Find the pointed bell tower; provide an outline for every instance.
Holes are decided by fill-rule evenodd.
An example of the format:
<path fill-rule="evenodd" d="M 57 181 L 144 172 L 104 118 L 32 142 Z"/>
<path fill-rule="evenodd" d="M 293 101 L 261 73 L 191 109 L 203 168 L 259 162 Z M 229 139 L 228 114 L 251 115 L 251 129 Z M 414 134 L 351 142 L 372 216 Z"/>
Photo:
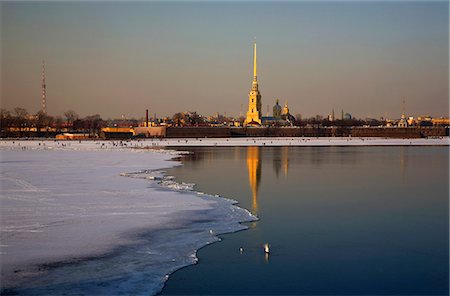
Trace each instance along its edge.
<path fill-rule="evenodd" d="M 246 119 L 244 123 L 245 126 L 261 126 L 261 95 L 258 88 L 257 73 L 257 60 L 256 45 L 256 41 L 254 44 L 254 56 L 253 63 L 254 61 L 253 70 L 253 77 L 252 86 L 251 90 L 249 94 L 249 101 L 247 114 Z"/>

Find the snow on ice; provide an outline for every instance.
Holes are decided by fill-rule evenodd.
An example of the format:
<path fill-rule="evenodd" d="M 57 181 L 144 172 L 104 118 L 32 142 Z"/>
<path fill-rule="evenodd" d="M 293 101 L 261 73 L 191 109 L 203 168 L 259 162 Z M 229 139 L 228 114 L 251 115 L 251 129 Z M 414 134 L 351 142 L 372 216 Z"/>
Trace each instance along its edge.
<path fill-rule="evenodd" d="M 33 295 L 66 294 L 155 294 L 160 290 L 169 273 L 186 265 L 197 263 L 195 253 L 198 248 L 218 240 L 217 236 L 210 233 L 210 228 L 217 234 L 245 229 L 239 222 L 250 221 L 256 219 L 248 211 L 234 206 L 235 201 L 197 193 L 193 191 L 194 184 L 178 183 L 160 170 L 175 166 L 181 163 L 171 160 L 177 153 L 173 151 L 159 150 L 128 149 L 135 144 L 90 141 L 80 142 L 33 141 L 5 141 L 0 143 L 1 163 L 1 243 L 2 291 Z"/>

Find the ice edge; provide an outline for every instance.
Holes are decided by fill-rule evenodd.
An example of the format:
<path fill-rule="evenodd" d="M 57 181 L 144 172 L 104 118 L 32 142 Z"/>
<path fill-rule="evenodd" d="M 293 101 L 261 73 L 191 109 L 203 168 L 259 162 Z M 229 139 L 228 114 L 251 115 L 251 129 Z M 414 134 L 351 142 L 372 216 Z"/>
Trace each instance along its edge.
<path fill-rule="evenodd" d="M 193 193 L 202 199 L 209 200 L 219 199 L 230 204 L 231 209 L 234 209 L 245 213 L 246 219 L 236 221 L 232 221 L 237 225 L 232 230 L 213 232 L 214 241 L 206 241 L 198 248 L 193 250 L 189 256 L 191 261 L 168 272 L 162 280 L 160 287 L 156 288 L 153 295 L 159 295 L 164 288 L 166 283 L 172 274 L 179 270 L 189 266 L 198 264 L 199 260 L 197 256 L 198 251 L 205 247 L 221 241 L 222 240 L 218 235 L 228 234 L 246 230 L 250 227 L 242 224 L 245 223 L 254 222 L 259 220 L 259 218 L 247 209 L 237 206 L 238 202 L 233 199 L 221 196 L 217 194 L 209 194 L 195 190 L 195 183 L 176 182 L 176 176 L 167 175 L 165 169 L 156 169 L 152 170 L 144 170 L 135 172 L 121 173 L 120 176 L 135 178 L 150 180 L 155 182 L 154 184 L 162 189 L 177 192 L 186 192 Z M 188 151 L 178 151 L 164 148 L 156 150 L 157 149 L 149 149 L 159 153 L 167 153 L 173 156 L 170 161 L 177 161 L 176 159 L 191 153 L 193 153 Z M 183 165 L 181 160 L 179 164 L 175 164 L 168 168 L 172 168 Z M 143 148 L 147 150 L 149 148 Z M 139 148 L 135 150 L 140 150 Z"/>

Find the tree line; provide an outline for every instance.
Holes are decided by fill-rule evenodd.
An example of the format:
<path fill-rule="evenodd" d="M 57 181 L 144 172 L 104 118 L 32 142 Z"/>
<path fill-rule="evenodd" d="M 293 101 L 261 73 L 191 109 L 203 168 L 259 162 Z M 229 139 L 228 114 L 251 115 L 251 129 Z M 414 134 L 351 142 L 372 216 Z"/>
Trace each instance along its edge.
<path fill-rule="evenodd" d="M 92 134 L 97 134 L 101 129 L 107 125 L 107 122 L 101 118 L 101 116 L 97 114 L 88 116 L 81 118 L 75 111 L 71 110 L 66 111 L 63 116 L 52 116 L 40 111 L 34 114 L 29 113 L 26 109 L 18 107 L 10 111 L 4 109 L 0 109 L 0 130 L 3 136 L 36 136 L 51 135 L 63 132 L 80 132 Z"/>

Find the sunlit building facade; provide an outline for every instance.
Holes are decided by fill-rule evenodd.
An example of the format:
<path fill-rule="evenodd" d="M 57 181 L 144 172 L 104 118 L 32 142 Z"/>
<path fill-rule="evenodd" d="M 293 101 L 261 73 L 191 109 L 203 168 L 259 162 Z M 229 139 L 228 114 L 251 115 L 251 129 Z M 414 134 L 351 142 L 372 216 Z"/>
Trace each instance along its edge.
<path fill-rule="evenodd" d="M 246 126 L 262 126 L 261 116 L 262 118 L 261 111 L 261 95 L 259 91 L 257 77 L 257 62 L 256 47 L 256 43 L 254 43 L 254 59 L 253 76 L 252 87 L 249 96 L 248 110 L 244 124 Z"/>

